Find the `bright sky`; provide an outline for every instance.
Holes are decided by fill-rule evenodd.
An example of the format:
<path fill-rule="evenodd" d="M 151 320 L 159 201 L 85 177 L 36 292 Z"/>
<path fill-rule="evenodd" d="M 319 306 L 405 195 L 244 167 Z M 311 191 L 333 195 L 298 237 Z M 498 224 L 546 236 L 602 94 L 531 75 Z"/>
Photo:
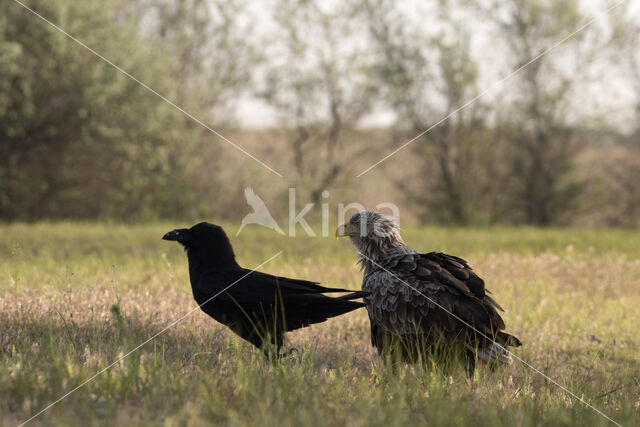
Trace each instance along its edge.
<path fill-rule="evenodd" d="M 593 83 L 582 88 L 575 96 L 572 103 L 577 117 L 604 116 L 610 117 L 614 125 L 624 128 L 633 118 L 633 105 L 636 100 L 627 83 L 619 76 L 611 74 L 611 58 L 604 53 L 595 57 L 597 77 Z M 472 44 L 477 59 L 481 68 L 479 93 L 507 75 L 511 71 L 500 64 L 499 46 L 500 41 L 493 40 L 481 26 L 480 22 L 474 21 Z M 277 125 L 277 116 L 275 110 L 263 100 L 255 98 L 245 97 L 240 102 L 237 108 L 237 117 L 242 125 L 249 128 L 263 128 Z M 364 119 L 361 125 L 365 127 L 385 127 L 394 122 L 394 114 L 379 109 Z M 581 4 L 585 12 L 589 17 L 585 19 L 585 23 L 616 2 L 608 0 L 583 0 Z M 430 19 L 422 5 L 416 0 L 405 0 L 405 6 L 421 12 L 411 13 L 423 26 Z M 265 7 L 263 2 L 254 3 L 256 16 L 263 21 L 261 27 L 268 28 L 272 23 L 264 22 L 266 13 L 259 12 Z M 486 94 L 483 98 L 489 101 L 500 94 L 500 86 Z M 640 1 L 627 0 L 634 15 L 640 10 Z M 608 17 L 603 17 L 592 25 L 596 26 L 606 26 Z M 566 35 L 571 34 L 577 28 L 567 28 Z M 562 52 L 562 46 L 558 46 L 554 53 L 558 54 Z M 437 121 L 442 117 L 434 117 L 433 122 Z"/>

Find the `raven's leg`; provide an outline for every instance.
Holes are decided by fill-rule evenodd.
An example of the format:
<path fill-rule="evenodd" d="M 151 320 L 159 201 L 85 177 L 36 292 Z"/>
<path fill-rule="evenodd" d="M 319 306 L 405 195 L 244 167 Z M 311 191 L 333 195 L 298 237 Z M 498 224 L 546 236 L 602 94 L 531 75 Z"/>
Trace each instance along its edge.
<path fill-rule="evenodd" d="M 267 333 L 263 335 L 255 333 L 253 338 L 252 343 L 262 351 L 265 356 L 267 360 L 274 364 L 280 357 L 280 352 L 282 345 L 282 337 L 274 339 L 272 334 Z"/>
<path fill-rule="evenodd" d="M 278 352 L 276 351 L 268 333 L 262 333 L 252 327 L 252 329 L 246 328 L 241 332 L 245 332 L 240 335 L 241 337 L 252 344 L 257 348 L 262 351 L 267 360 L 272 361 L 278 358 Z"/>
<path fill-rule="evenodd" d="M 262 347 L 262 351 L 268 361 L 274 364 L 275 364 L 278 359 L 279 356 L 272 344 L 267 341 Z"/>
<path fill-rule="evenodd" d="M 273 338 L 273 342 L 276 349 L 276 356 L 278 359 L 282 356 L 286 356 L 286 352 L 285 354 L 281 354 L 281 352 L 284 340 L 284 332 L 281 330 L 277 330 L 279 331 L 276 331 Z"/>
<path fill-rule="evenodd" d="M 255 330 L 244 327 L 239 334 L 242 338 L 249 342 L 259 349 L 263 349 L 264 340 L 262 334 Z"/>

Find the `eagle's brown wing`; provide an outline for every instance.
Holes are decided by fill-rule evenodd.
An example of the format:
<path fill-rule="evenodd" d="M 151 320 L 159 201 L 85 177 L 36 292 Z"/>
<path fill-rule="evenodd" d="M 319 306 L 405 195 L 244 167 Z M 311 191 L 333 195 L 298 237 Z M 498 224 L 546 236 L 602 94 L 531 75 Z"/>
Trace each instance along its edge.
<path fill-rule="evenodd" d="M 483 281 L 474 273 L 465 260 L 451 255 L 434 252 L 430 253 L 407 253 L 396 257 L 386 266 L 386 270 L 376 270 L 366 277 L 362 289 L 371 293 L 365 300 L 372 325 L 372 342 L 380 351 L 380 336 L 385 335 L 408 337 L 434 337 L 448 339 L 463 337 L 468 342 L 474 339 L 474 345 L 478 345 L 478 339 L 484 335 L 506 345 L 519 345 L 519 340 L 501 331 L 505 328 L 504 322 L 498 313 L 501 308 L 488 294 Z"/>

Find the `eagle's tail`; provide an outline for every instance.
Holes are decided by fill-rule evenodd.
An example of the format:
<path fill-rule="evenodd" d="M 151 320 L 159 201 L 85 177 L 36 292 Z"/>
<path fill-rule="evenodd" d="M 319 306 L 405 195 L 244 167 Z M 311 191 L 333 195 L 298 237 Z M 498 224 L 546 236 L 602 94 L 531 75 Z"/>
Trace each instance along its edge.
<path fill-rule="evenodd" d="M 512 364 L 512 358 L 505 346 L 496 342 L 492 342 L 489 346 L 482 348 L 477 348 L 467 343 L 465 347 L 473 353 L 479 359 L 491 364 L 495 363 L 508 364 Z"/>
<path fill-rule="evenodd" d="M 477 356 L 477 358 L 491 364 L 494 363 L 499 363 L 510 364 L 513 360 L 507 346 L 517 347 L 521 345 L 520 340 L 515 336 L 499 331 L 496 336 L 495 341 L 491 341 L 488 345 L 481 347 L 474 346 L 470 343 L 466 343 L 465 347 L 470 351 Z"/>

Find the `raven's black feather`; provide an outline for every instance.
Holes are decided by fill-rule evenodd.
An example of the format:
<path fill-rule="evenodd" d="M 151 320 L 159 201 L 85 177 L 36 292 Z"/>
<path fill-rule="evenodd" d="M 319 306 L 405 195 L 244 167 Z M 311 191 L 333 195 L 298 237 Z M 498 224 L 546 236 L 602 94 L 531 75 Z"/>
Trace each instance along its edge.
<path fill-rule="evenodd" d="M 200 223 L 188 229 L 175 230 L 166 234 L 164 239 L 177 241 L 185 247 L 188 257 L 190 277 L 194 298 L 204 312 L 218 321 L 224 324 L 241 337 L 260 348 L 264 348 L 266 344 L 274 344 L 279 352 L 285 332 L 321 322 L 364 306 L 361 302 L 350 301 L 367 295 L 361 291 L 338 297 L 329 297 L 322 294 L 333 292 L 352 292 L 346 289 L 322 287 L 316 282 L 276 276 L 242 268 L 236 261 L 232 246 L 224 230 L 219 226 L 206 223 Z"/>

